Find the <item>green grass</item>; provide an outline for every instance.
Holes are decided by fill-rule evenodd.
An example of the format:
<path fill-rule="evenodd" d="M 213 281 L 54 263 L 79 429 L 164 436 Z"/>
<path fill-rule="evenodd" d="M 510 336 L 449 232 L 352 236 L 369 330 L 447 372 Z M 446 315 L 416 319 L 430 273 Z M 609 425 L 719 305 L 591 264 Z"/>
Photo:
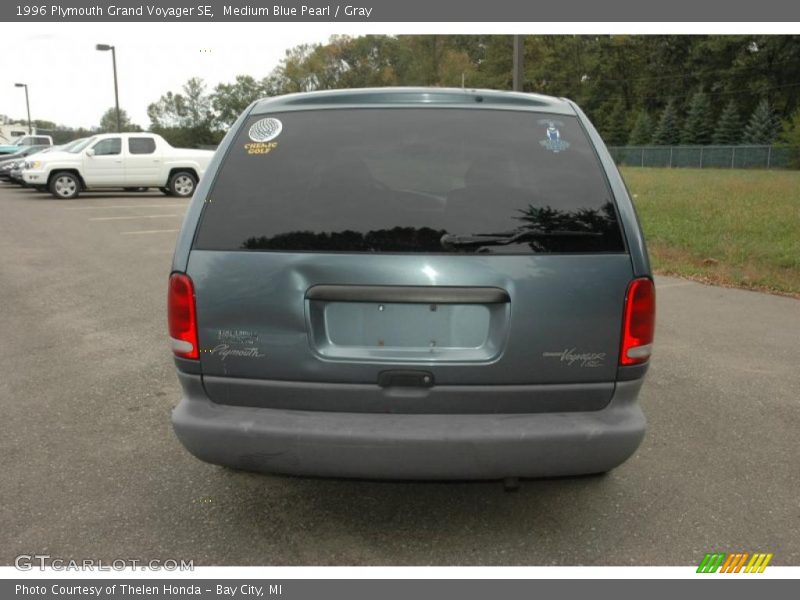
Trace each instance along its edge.
<path fill-rule="evenodd" d="M 800 296 L 800 171 L 628 168 L 620 169 L 631 191 L 645 233 L 653 267 L 658 273 L 673 274 L 714 283 Z"/>

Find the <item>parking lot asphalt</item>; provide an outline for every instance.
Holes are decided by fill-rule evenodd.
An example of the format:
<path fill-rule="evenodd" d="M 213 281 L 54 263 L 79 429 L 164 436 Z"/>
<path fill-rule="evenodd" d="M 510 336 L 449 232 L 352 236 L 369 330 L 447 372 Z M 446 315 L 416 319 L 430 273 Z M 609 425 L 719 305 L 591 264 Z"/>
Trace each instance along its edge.
<path fill-rule="evenodd" d="M 86 194 L 70 202 L 0 183 L 0 465 L 0 564 L 13 564 L 15 555 L 39 553 L 65 559 L 182 559 L 208 565 L 697 565 L 707 551 L 774 552 L 773 564 L 800 564 L 800 302 L 794 299 L 704 285 L 667 277 L 657 277 L 658 309 L 655 355 L 641 398 L 649 423 L 647 438 L 634 458 L 606 476 L 525 481 L 517 493 L 505 493 L 500 482 L 420 483 L 307 479 L 249 474 L 204 464 L 191 457 L 173 436 L 169 416 L 180 395 L 165 332 L 165 295 L 173 246 L 187 202 L 156 193 Z"/>

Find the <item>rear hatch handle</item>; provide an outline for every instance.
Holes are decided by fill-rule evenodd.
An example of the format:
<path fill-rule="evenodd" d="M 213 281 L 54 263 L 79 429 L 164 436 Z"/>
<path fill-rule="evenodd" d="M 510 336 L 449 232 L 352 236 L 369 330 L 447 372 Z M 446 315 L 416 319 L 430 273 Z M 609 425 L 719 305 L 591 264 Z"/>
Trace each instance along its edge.
<path fill-rule="evenodd" d="M 510 302 L 510 297 L 507 291 L 496 287 L 425 286 L 341 285 L 324 285 L 314 285 L 306 291 L 306 299 L 311 300 L 335 302 L 416 303 L 443 304 L 501 304 Z"/>

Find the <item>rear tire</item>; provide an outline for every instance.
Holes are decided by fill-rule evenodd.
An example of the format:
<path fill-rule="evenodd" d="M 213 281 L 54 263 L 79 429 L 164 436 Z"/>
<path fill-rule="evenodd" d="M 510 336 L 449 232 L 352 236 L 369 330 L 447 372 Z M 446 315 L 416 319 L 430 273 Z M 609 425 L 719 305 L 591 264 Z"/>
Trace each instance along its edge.
<path fill-rule="evenodd" d="M 58 172 L 50 179 L 49 190 L 52 195 L 58 199 L 69 199 L 76 198 L 80 192 L 81 184 L 78 176 L 73 173 L 67 172 Z"/>
<path fill-rule="evenodd" d="M 191 197 L 193 194 L 196 186 L 197 180 L 191 172 L 185 171 L 176 171 L 170 178 L 168 186 L 171 195 L 183 198 Z"/>

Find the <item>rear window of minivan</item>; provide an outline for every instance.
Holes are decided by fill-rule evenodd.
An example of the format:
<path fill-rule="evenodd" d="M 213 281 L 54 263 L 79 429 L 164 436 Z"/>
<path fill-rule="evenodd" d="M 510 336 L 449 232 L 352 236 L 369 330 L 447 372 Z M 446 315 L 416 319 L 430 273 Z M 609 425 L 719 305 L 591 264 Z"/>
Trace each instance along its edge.
<path fill-rule="evenodd" d="M 251 116 L 235 136 L 208 195 L 193 248 L 234 251 L 461 253 L 624 252 L 624 247 L 614 204 L 601 165 L 584 129 L 575 117 L 509 110 L 430 108 L 366 108 L 308 110 Z"/>

